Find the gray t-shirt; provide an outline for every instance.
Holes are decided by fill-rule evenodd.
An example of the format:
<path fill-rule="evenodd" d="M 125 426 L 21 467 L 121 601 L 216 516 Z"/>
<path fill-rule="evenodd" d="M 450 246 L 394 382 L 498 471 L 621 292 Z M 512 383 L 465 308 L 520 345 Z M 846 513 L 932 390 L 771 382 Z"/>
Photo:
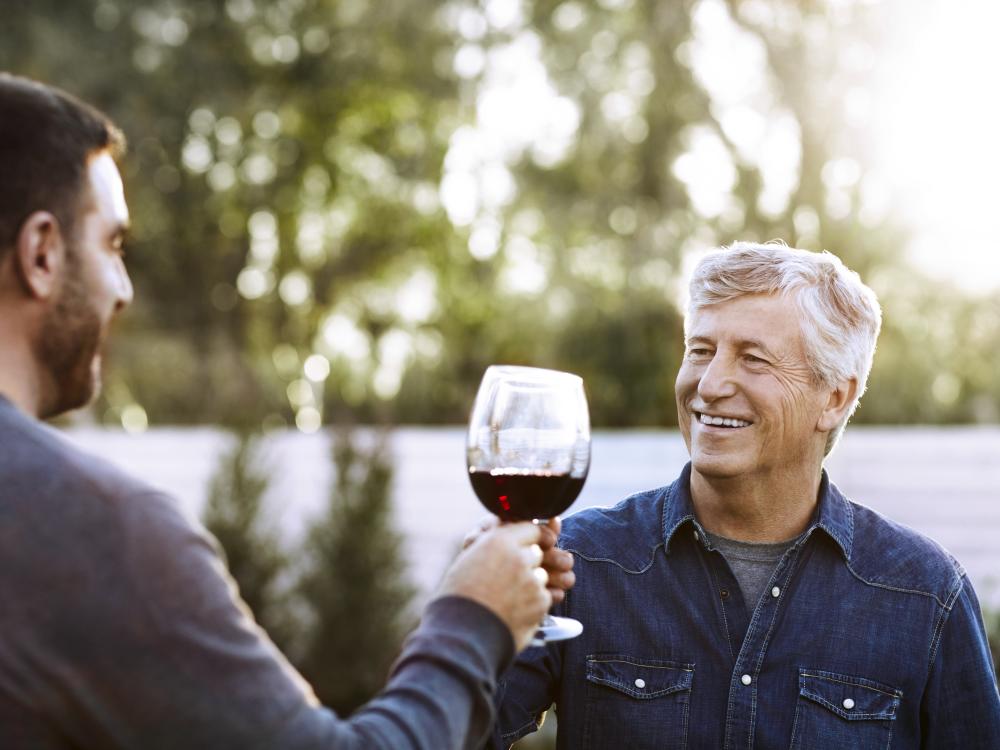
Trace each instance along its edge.
<path fill-rule="evenodd" d="M 725 557 L 740 587 L 747 608 L 752 612 L 763 594 L 781 557 L 798 539 L 775 543 L 754 543 L 730 539 L 706 532 L 709 543 Z"/>
<path fill-rule="evenodd" d="M 310 688 L 251 619 L 219 557 L 216 542 L 196 523 L 184 516 L 170 498 L 73 447 L 55 431 L 26 416 L 0 396 L 0 748 L 40 750 L 139 748 L 143 750 L 377 748 L 477 748 L 494 721 L 493 694 L 497 675 L 513 658 L 513 640 L 505 625 L 489 611 L 468 599 L 447 596 L 432 603 L 405 646 L 384 692 L 345 721 L 318 705 Z"/>

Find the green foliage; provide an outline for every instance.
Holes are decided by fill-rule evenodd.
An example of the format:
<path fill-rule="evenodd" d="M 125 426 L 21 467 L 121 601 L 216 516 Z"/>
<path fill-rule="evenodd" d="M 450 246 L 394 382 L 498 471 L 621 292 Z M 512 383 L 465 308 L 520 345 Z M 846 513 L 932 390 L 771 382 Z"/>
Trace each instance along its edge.
<path fill-rule="evenodd" d="M 959 296 L 947 287 L 924 280 L 913 279 L 887 283 L 881 292 L 887 308 L 896 314 L 886 318 L 875 361 L 869 392 L 862 401 L 858 416 L 859 421 L 878 423 L 996 423 L 1000 418 L 1000 302 L 996 297 L 971 298 Z"/>
<path fill-rule="evenodd" d="M 326 514 L 311 527 L 303 552 L 307 568 L 299 583 L 299 592 L 312 611 L 312 621 L 297 665 L 323 703 L 345 716 L 374 696 L 384 684 L 403 639 L 414 623 L 409 606 L 415 591 L 407 581 L 405 562 L 401 553 L 401 539 L 391 526 L 390 467 L 382 440 L 367 448 L 346 432 L 335 441 L 332 454 L 337 473 Z"/>
<path fill-rule="evenodd" d="M 348 413 L 357 421 L 462 422 L 483 369 L 495 361 L 571 369 L 585 376 L 597 426 L 673 425 L 672 383 L 682 345 L 678 308 L 685 265 L 701 250 L 740 239 L 784 239 L 795 246 L 834 250 L 878 290 L 886 320 L 871 386 L 855 421 L 904 423 L 994 421 L 1000 418 L 1000 312 L 995 299 L 971 299 L 909 270 L 902 252 L 909 238 L 893 216 L 867 202 L 866 126 L 846 110 L 869 73 L 847 50 L 877 49 L 885 4 L 702 2 L 524 2 L 523 21 L 494 25 L 484 4 L 475 1 L 229 0 L 223 3 L 133 0 L 15 0 L 0 27 L 0 67 L 61 85 L 104 108 L 123 126 L 132 144 L 123 168 L 136 229 L 128 260 L 137 288 L 136 302 L 114 339 L 99 418 L 114 422 L 129 403 L 141 403 L 153 423 L 218 423 L 240 428 L 287 425 L 304 409 L 317 409 L 329 423 Z M 485 158 L 471 173 L 511 175 L 510 194 L 481 203 L 472 221 L 451 221 L 440 201 L 447 157 L 463 127 L 483 122 L 482 100 L 490 75 L 455 71 L 462 50 L 491 59 L 518 44 L 538 48 L 535 83 L 545 78 L 579 122 L 561 148 L 511 136 L 494 164 Z M 707 12 L 711 23 L 735 27 L 760 53 L 764 124 L 785 123 L 779 145 L 798 155 L 787 185 L 775 194 L 759 149 L 739 140 L 716 91 L 695 63 Z M 713 143 L 725 162 L 717 206 L 698 199 L 684 162 L 698 144 Z M 329 378 L 305 382 L 304 363 L 313 354 L 329 360 Z M 846 184 L 831 178 L 846 160 L 858 171 Z M 405 305 L 415 287 L 431 304 Z"/>
<path fill-rule="evenodd" d="M 237 436 L 232 450 L 222 456 L 218 468 L 211 480 L 203 519 L 206 527 L 218 540 L 224 551 L 228 568 L 238 585 L 241 597 L 253 613 L 256 620 L 283 651 L 287 648 L 291 633 L 287 605 L 278 589 L 289 562 L 272 527 L 268 527 L 263 504 L 270 482 L 271 470 L 263 459 L 259 436 L 244 433 Z"/>
<path fill-rule="evenodd" d="M 262 627 L 305 676 L 323 704 L 346 716 L 373 697 L 384 685 L 390 667 L 406 634 L 415 623 L 410 606 L 415 590 L 407 581 L 401 538 L 392 528 L 390 494 L 391 468 L 382 438 L 369 446 L 346 430 L 334 442 L 331 454 L 335 476 L 326 513 L 311 525 L 304 544 L 294 559 L 282 549 L 278 536 L 268 530 L 264 504 L 273 468 L 265 458 L 260 436 L 240 434 L 232 450 L 223 456 L 211 483 L 203 522 L 222 544 L 230 571 L 239 585 L 240 593 Z"/>
<path fill-rule="evenodd" d="M 988 639 L 994 663 L 994 668 L 996 677 L 1000 682 L 1000 610 L 984 611 L 984 620 L 986 627 Z"/>
<path fill-rule="evenodd" d="M 348 293 L 362 281 L 385 274 L 388 293 L 419 266 L 405 251 L 448 246 L 452 230 L 436 201 L 436 186 L 456 107 L 454 82 L 438 70 L 456 44 L 432 20 L 435 3 L 394 0 L 372 4 L 350 0 L 308 0 L 275 3 L 258 0 L 147 2 L 143 0 L 41 0 L 8 8 L 0 34 L 0 68 L 57 84 L 99 105 L 123 127 L 131 143 L 123 167 L 135 230 L 128 261 L 136 286 L 136 304 L 117 335 L 100 412 L 113 419 L 123 406 L 139 400 L 154 422 L 209 422 L 256 427 L 290 420 L 301 405 L 286 398 L 287 385 L 302 377 L 302 359 L 317 351 L 333 358 L 338 343 L 322 337 L 323 323 L 340 304 L 363 331 L 378 332 L 396 323 L 396 313 L 373 314 Z M 300 360 L 289 369 L 274 361 L 277 344 L 289 344 Z M 361 380 L 361 400 L 370 398 L 370 369 L 348 377 Z M 166 352 L 176 356 L 171 367 L 162 367 Z"/>

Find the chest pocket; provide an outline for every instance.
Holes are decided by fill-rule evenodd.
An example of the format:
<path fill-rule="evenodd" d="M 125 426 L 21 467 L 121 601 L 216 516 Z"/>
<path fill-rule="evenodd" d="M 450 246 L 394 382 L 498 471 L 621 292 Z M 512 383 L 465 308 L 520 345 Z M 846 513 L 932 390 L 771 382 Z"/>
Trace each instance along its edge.
<path fill-rule="evenodd" d="M 791 746 L 793 750 L 816 750 L 850 748 L 858 750 L 882 750 L 890 747 L 893 725 L 902 696 L 901 691 L 865 678 L 806 668 L 799 668 L 799 692 L 793 728 Z"/>
<path fill-rule="evenodd" d="M 690 699 L 695 665 L 670 661 L 638 659 L 622 655 L 595 655 L 587 657 L 586 672 L 586 702 L 583 737 L 585 749 L 627 747 L 631 750 L 657 749 L 662 750 L 686 750 Z"/>

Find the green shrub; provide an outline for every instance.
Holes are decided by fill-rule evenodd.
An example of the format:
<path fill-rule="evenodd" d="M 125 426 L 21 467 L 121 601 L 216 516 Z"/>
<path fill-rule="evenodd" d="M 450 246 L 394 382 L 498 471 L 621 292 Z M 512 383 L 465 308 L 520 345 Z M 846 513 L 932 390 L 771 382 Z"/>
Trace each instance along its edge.
<path fill-rule="evenodd" d="M 383 436 L 367 449 L 350 433 L 341 433 L 334 442 L 332 455 L 336 471 L 327 511 L 310 529 L 303 550 L 306 568 L 297 588 L 313 615 L 303 653 L 295 662 L 323 703 L 344 717 L 372 698 L 382 688 L 404 638 L 414 624 L 410 606 L 415 590 L 408 581 L 406 564 L 401 551 L 401 538 L 392 527 L 390 486 L 391 468 Z"/>
<path fill-rule="evenodd" d="M 216 538 L 222 547 L 229 570 L 236 582 L 242 599 L 248 605 L 256 620 L 283 652 L 288 649 L 292 628 L 288 616 L 286 595 L 278 590 L 289 561 L 281 548 L 280 540 L 265 518 L 263 502 L 270 484 L 271 468 L 265 458 L 259 436 L 251 433 L 237 434 L 233 447 L 223 455 L 211 480 L 204 515 L 205 526 Z"/>

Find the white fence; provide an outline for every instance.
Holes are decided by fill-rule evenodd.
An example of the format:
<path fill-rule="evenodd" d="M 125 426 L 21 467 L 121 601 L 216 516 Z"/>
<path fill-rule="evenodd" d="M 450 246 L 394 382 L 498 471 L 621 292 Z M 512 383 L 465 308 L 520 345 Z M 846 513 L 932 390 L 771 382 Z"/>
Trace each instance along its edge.
<path fill-rule="evenodd" d="M 937 539 L 963 563 L 985 603 L 1000 608 L 1000 428 L 850 428 L 827 465 L 833 479 L 847 495 Z M 397 528 L 404 536 L 414 582 L 426 596 L 455 552 L 464 533 L 486 514 L 470 489 L 464 466 L 464 431 L 459 428 L 399 428 L 392 433 L 393 495 Z M 198 515 L 205 501 L 209 479 L 230 438 L 213 428 L 156 428 L 140 435 L 93 428 L 74 428 L 68 435 L 86 450 L 101 455 L 177 496 L 187 510 Z M 629 494 L 673 481 L 688 457 L 676 431 L 596 432 L 590 476 L 573 510 L 614 503 Z M 267 509 L 290 543 L 300 536 L 308 519 L 323 508 L 330 478 L 329 437 L 288 432 L 276 434 L 265 450 L 274 478 Z"/>

